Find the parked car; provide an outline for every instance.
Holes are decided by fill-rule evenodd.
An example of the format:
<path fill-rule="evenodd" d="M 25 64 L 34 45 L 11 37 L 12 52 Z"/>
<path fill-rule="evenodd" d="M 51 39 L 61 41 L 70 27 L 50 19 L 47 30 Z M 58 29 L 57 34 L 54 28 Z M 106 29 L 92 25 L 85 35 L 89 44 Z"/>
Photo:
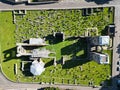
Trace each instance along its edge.
<path fill-rule="evenodd" d="M 117 71 L 120 71 L 120 66 L 118 66 L 117 69 Z"/>
<path fill-rule="evenodd" d="M 120 61 L 118 61 L 117 64 L 118 65 L 120 66 Z"/>
<path fill-rule="evenodd" d="M 115 36 L 115 25 L 113 24 L 114 25 L 109 25 L 108 28 L 108 35 L 113 36 Z"/>

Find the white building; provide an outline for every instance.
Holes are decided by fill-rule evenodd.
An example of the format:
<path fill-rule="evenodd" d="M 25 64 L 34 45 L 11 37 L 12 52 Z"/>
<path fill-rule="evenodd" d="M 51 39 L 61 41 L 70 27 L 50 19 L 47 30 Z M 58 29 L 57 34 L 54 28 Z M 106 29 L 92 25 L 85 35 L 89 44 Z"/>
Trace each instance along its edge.
<path fill-rule="evenodd" d="M 95 53 L 97 52 L 92 52 L 90 53 L 91 59 L 92 59 L 98 63 L 101 64 L 109 64 L 109 55 L 105 54 Z"/>
<path fill-rule="evenodd" d="M 110 37 L 108 36 L 98 36 L 94 37 L 90 37 L 90 39 L 89 40 L 91 45 L 109 45 Z"/>
<path fill-rule="evenodd" d="M 44 65 L 45 65 L 42 61 L 38 62 L 36 59 L 35 61 L 33 61 L 31 66 L 30 67 L 30 72 L 34 75 L 41 75 L 43 71 L 44 73 L 45 70 Z"/>

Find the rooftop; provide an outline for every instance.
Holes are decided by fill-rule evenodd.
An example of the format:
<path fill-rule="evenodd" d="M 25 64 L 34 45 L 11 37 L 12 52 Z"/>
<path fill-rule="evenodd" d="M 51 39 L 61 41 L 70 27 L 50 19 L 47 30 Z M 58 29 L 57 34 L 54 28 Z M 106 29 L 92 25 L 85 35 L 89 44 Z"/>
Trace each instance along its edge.
<path fill-rule="evenodd" d="M 38 75 L 43 74 L 41 73 L 45 71 L 44 64 L 42 61 L 38 62 L 39 61 L 33 61 L 31 66 L 30 67 L 30 72 L 34 75 Z"/>
<path fill-rule="evenodd" d="M 109 45 L 109 38 L 110 40 L 109 36 L 100 36 L 99 39 L 99 45 Z"/>
<path fill-rule="evenodd" d="M 95 53 L 97 52 L 93 52 L 91 53 L 92 55 L 92 59 L 93 59 L 99 63 L 102 64 L 109 64 L 109 56 L 105 54 Z"/>
<path fill-rule="evenodd" d="M 92 44 L 90 45 L 109 45 L 110 37 L 108 36 L 96 36 L 94 37 L 90 37 L 90 41 L 88 41 Z"/>

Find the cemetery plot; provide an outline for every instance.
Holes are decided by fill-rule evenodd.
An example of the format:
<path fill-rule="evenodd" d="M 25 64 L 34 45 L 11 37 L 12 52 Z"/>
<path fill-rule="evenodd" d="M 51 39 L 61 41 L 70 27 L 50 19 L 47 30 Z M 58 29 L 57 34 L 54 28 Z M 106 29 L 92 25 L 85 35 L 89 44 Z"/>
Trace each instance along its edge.
<path fill-rule="evenodd" d="M 105 35 L 104 30 L 107 25 L 115 23 L 114 22 L 114 8 L 112 7 L 106 7 L 104 8 L 80 9 L 60 10 L 47 10 L 31 11 L 27 11 L 21 10 L 10 12 L 0 12 L 0 21 L 1 19 L 0 27 L 0 53 L 1 57 L 0 58 L 2 66 L 3 71 L 7 78 L 13 81 L 18 82 L 35 82 L 43 84 L 45 83 L 48 84 L 72 84 L 92 86 L 93 85 L 99 85 L 102 83 L 101 82 L 105 81 L 105 83 L 109 84 L 110 80 L 111 72 L 111 62 L 110 65 L 100 65 L 93 61 L 91 61 L 86 58 L 87 56 L 87 44 L 85 39 L 81 39 L 80 37 L 85 37 L 101 35 Z M 16 43 L 23 42 L 29 39 L 30 38 L 38 38 L 36 37 L 46 38 L 46 43 L 49 44 L 46 48 L 56 53 L 56 61 L 57 65 L 55 67 L 54 64 L 54 60 L 48 59 L 41 59 L 44 61 L 46 70 L 39 76 L 31 76 L 29 72 L 28 74 L 29 68 L 29 64 L 31 63 L 27 61 L 30 59 L 24 57 L 18 58 L 16 58 Z M 110 50 L 104 51 L 109 54 L 111 59 L 112 57 L 112 51 Z M 56 38 L 60 35 L 62 37 L 60 41 L 59 40 L 58 42 Z M 56 31 L 57 35 L 53 35 Z M 8 17 L 9 15 L 9 18 L 5 18 Z"/>

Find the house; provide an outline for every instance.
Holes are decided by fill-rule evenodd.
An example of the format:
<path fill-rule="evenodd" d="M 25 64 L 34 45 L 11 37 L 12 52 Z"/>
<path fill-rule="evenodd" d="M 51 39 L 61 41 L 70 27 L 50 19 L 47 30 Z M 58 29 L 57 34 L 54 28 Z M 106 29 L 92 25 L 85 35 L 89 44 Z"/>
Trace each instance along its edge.
<path fill-rule="evenodd" d="M 89 40 L 90 45 L 94 45 L 92 46 L 99 45 L 100 46 L 105 45 L 109 45 L 110 37 L 108 36 L 98 36 L 94 37 L 90 37 Z"/>
<path fill-rule="evenodd" d="M 95 52 L 90 52 L 90 55 L 91 59 L 92 59 L 98 63 L 101 64 L 109 64 L 109 55 L 105 54 L 103 54 Z"/>
<path fill-rule="evenodd" d="M 45 42 L 45 40 L 40 38 L 30 38 L 29 43 L 31 45 L 46 45 Z"/>
<path fill-rule="evenodd" d="M 51 51 L 44 49 L 46 48 L 41 48 L 43 49 L 34 49 L 30 52 L 32 52 L 31 55 L 32 58 L 38 58 L 42 57 L 43 58 L 49 58 L 49 54 L 53 52 L 49 52 Z"/>

